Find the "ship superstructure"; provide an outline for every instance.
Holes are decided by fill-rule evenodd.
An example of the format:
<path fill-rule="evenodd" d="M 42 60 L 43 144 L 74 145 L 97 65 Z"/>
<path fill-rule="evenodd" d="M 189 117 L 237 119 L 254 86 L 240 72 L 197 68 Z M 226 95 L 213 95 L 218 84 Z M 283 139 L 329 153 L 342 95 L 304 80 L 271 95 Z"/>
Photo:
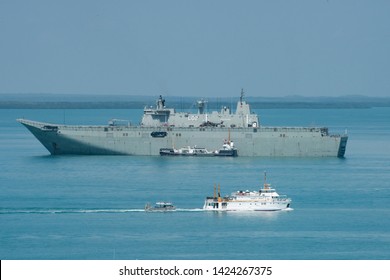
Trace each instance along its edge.
<path fill-rule="evenodd" d="M 156 108 L 145 108 L 143 117 L 141 122 L 141 126 L 162 127 L 175 127 L 186 128 L 217 127 L 224 128 L 228 127 L 233 128 L 257 128 L 259 125 L 259 120 L 257 115 L 250 112 L 250 106 L 244 99 L 244 95 L 242 91 L 235 113 L 232 113 L 229 107 L 225 106 L 224 105 L 220 111 L 214 111 L 210 113 L 205 112 L 206 101 L 204 99 L 197 101 L 198 111 L 197 113 L 178 112 L 174 109 L 165 107 L 165 101 L 160 94 L 160 96 L 156 103 Z"/>
<path fill-rule="evenodd" d="M 258 116 L 250 111 L 250 105 L 245 101 L 243 91 L 241 95 L 234 113 L 225 105 L 220 111 L 206 112 L 205 107 L 206 101 L 202 100 L 198 101 L 198 113 L 178 112 L 174 109 L 165 107 L 165 101 L 162 96 L 157 100 L 155 108 L 145 107 L 144 112 L 140 125 L 117 125 L 111 121 L 109 125 L 93 126 L 53 124 L 22 119 L 17 120 L 29 129 L 32 133 L 46 148 L 52 155 L 67 154 L 100 155 L 143 155 L 156 156 L 160 154 L 160 149 L 173 146 L 178 147 L 197 146 L 212 150 L 217 150 L 228 137 L 234 140 L 234 146 L 239 152 L 239 156 L 264 156 L 281 157 L 285 156 L 304 157 L 343 157 L 345 153 L 348 135 L 333 135 L 328 132 L 328 128 L 320 127 L 265 127 L 261 125 Z"/>

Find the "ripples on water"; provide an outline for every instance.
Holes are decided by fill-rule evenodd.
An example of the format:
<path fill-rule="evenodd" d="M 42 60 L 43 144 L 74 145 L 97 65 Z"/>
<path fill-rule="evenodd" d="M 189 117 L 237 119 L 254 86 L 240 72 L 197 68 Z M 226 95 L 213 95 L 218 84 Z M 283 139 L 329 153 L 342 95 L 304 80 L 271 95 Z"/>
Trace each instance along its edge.
<path fill-rule="evenodd" d="M 177 158 L 109 156 L 50 156 L 40 143 L 23 127 L 14 120 L 19 117 L 70 123 L 103 123 L 113 117 L 138 120 L 140 112 L 123 110 L 0 110 L 1 135 L 0 140 L 0 259 L 260 259 L 389 259 L 390 233 L 390 210 L 390 152 L 387 147 L 390 136 L 390 108 L 369 109 L 279 110 L 262 110 L 261 115 L 264 124 L 285 126 L 328 125 L 331 131 L 342 132 L 347 128 L 350 137 L 345 159 L 332 158 Z M 202 211 L 204 197 L 212 195 L 214 184 L 220 184 L 223 196 L 239 189 L 254 189 L 263 184 L 263 170 L 267 170 L 267 178 L 280 194 L 285 194 L 292 198 L 293 211 L 267 212 L 230 212 L 218 213 Z M 144 211 L 145 202 L 173 201 L 179 210 L 169 213 L 148 213 Z"/>

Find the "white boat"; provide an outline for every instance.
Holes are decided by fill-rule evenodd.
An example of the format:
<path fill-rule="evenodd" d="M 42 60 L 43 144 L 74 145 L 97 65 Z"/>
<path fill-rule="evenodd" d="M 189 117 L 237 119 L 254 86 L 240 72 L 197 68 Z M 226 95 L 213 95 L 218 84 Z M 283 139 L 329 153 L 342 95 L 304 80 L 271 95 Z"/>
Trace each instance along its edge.
<path fill-rule="evenodd" d="M 171 148 L 161 148 L 160 151 L 160 155 L 168 155 L 191 156 L 214 156 L 214 152 L 210 151 L 206 150 L 208 149 L 198 147 L 196 146 L 192 147 L 188 146 L 179 149 Z"/>
<path fill-rule="evenodd" d="M 229 157 L 233 157 L 237 156 L 237 149 L 233 147 L 233 142 L 228 142 L 230 143 L 225 142 L 223 146 L 220 150 L 210 151 L 205 148 L 195 146 L 193 147 L 189 146 L 178 149 L 172 148 L 161 148 L 160 151 L 160 155 L 163 156 L 216 156 Z"/>
<path fill-rule="evenodd" d="M 155 202 L 157 203 L 153 206 L 151 206 L 148 202 L 145 206 L 145 211 L 163 211 L 161 212 L 170 211 L 175 211 L 176 209 L 176 207 L 170 202 Z"/>
<path fill-rule="evenodd" d="M 221 197 L 220 192 L 220 186 L 218 186 L 218 195 L 216 192 L 216 186 L 214 186 L 214 196 L 206 198 L 203 208 L 204 210 L 217 211 L 274 211 L 286 209 L 290 207 L 291 199 L 284 195 L 279 195 L 275 189 L 271 188 L 271 185 L 266 183 L 266 174 L 265 177 L 265 181 L 263 187 L 257 191 L 242 190 L 231 193 L 229 196 Z"/>

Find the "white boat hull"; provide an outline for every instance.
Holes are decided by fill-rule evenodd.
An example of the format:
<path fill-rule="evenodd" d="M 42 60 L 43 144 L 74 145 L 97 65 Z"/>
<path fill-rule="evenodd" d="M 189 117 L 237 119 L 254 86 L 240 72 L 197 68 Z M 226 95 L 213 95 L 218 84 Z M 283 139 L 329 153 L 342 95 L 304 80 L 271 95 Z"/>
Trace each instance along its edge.
<path fill-rule="evenodd" d="M 219 202 L 212 199 L 206 199 L 203 209 L 209 211 L 278 211 L 289 208 L 291 200 L 290 199 L 286 199 L 275 201 L 235 201 Z"/>

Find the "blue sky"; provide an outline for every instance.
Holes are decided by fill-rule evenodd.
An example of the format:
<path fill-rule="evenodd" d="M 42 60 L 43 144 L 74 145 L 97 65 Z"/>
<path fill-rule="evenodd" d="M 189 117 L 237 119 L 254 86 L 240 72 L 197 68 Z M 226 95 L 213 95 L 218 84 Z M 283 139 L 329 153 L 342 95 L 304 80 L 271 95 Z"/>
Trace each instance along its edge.
<path fill-rule="evenodd" d="M 251 96 L 277 97 L 290 95 L 319 96 L 363 95 L 370 96 L 390 96 L 390 1 L 352 1 L 320 0 L 295 1 L 261 0 L 254 1 L 204 0 L 142 0 L 138 1 L 124 0 L 62 0 L 0 0 L 0 93 L 30 93 L 154 95 L 161 94 L 175 96 L 238 96 L 242 87 Z"/>

